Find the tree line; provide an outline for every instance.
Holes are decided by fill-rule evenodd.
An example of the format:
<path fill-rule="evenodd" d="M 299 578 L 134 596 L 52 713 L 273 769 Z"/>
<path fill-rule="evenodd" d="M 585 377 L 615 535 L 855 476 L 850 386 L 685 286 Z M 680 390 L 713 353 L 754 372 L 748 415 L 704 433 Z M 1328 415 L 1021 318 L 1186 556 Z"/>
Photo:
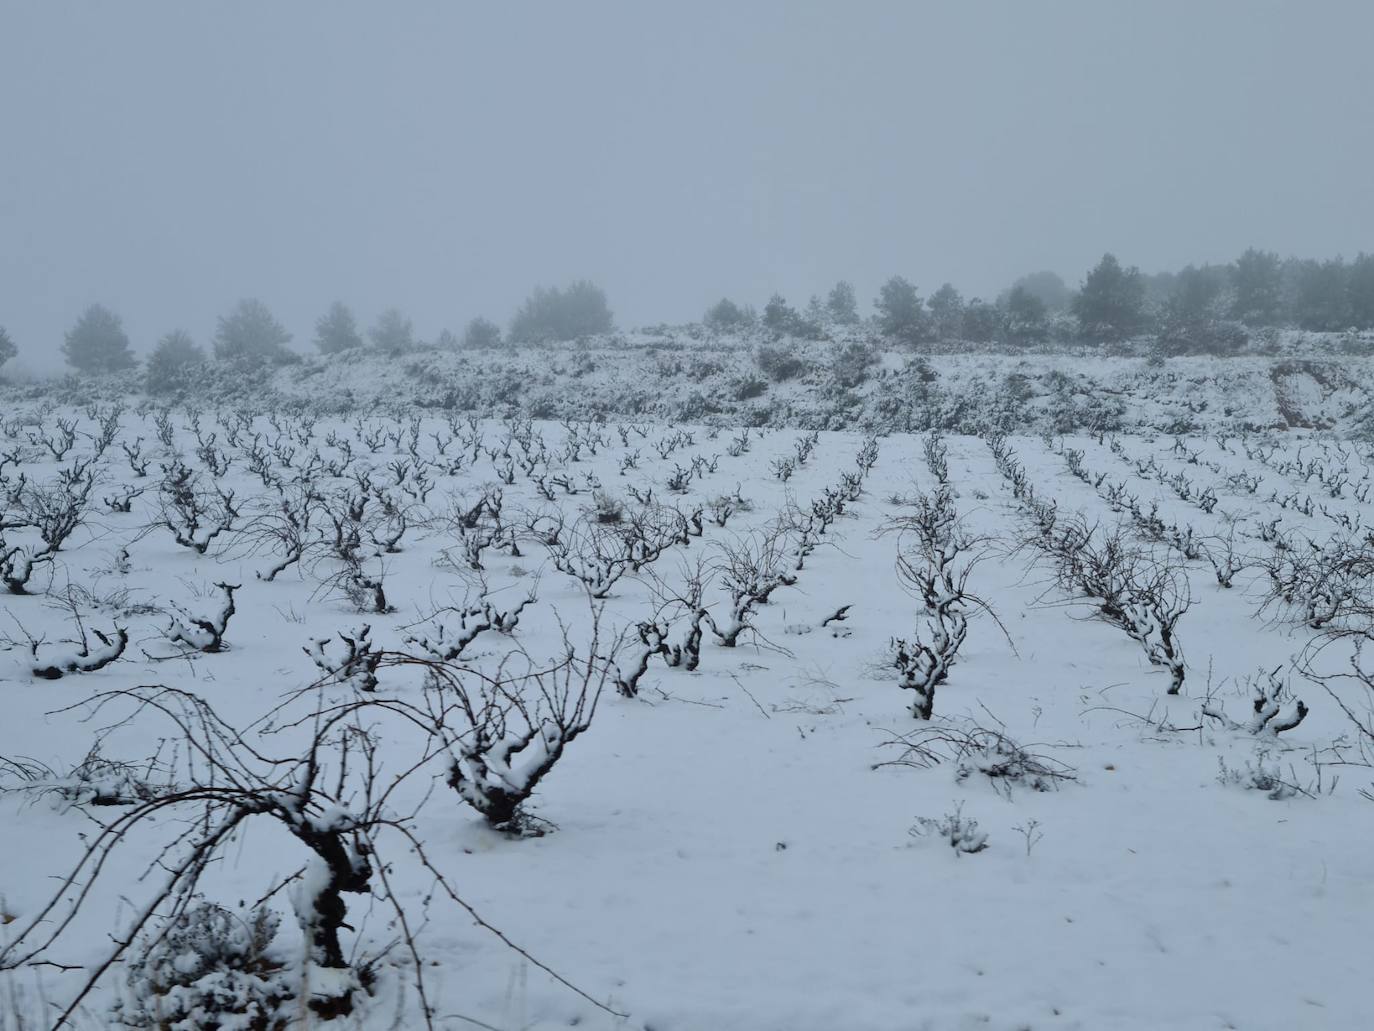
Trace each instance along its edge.
<path fill-rule="evenodd" d="M 220 362 L 277 365 L 301 360 L 288 346 L 293 336 L 261 300 L 250 298 L 239 301 L 229 313 L 218 317 L 209 355 L 185 329 L 175 329 L 160 337 L 146 361 L 144 382 L 151 392 L 168 392 L 186 385 L 196 369 L 211 358 Z M 564 288 L 536 288 L 512 317 L 507 339 L 520 343 L 574 339 L 613 330 L 613 319 L 604 291 L 589 281 L 579 280 Z M 70 368 L 83 375 L 104 375 L 131 371 L 139 365 L 120 315 L 97 302 L 88 306 L 65 336 L 61 352 Z M 419 346 L 411 320 L 395 307 L 384 310 L 364 335 L 351 308 L 337 300 L 316 322 L 313 343 L 321 354 L 335 354 L 367 348 L 388 355 L 400 355 Z M 461 339 L 445 328 L 434 341 L 439 348 L 490 348 L 504 342 L 499 325 L 478 316 L 467 324 Z M 0 326 L 0 366 L 17 355 L 19 349 L 4 328 Z"/>
<path fill-rule="evenodd" d="M 968 298 L 948 282 L 925 298 L 907 278 L 896 275 L 883 284 L 868 320 L 861 316 L 854 286 L 840 280 L 824 298 L 816 294 L 801 311 L 775 293 L 759 311 L 725 298 L 711 307 L 701 321 L 710 330 L 727 333 L 759 329 L 775 337 L 826 338 L 837 327 L 866 325 L 895 343 L 968 342 L 1019 345 L 1075 339 L 1107 343 L 1153 335 L 1164 353 L 1231 353 L 1247 344 L 1251 330 L 1285 327 L 1321 332 L 1374 329 L 1374 255 L 1361 253 L 1353 260 L 1281 259 L 1276 253 L 1250 248 L 1229 264 L 1189 265 L 1180 271 L 1148 275 L 1106 253 L 1073 290 L 1054 272 L 1037 272 L 1020 278 L 996 299 Z M 287 345 L 293 337 L 260 300 L 246 298 L 217 320 L 209 356 L 184 329 L 175 329 L 160 338 L 146 362 L 146 385 L 154 393 L 177 389 L 207 360 L 280 364 L 300 359 Z M 504 335 L 499 325 L 481 316 L 470 320 L 460 337 L 445 328 L 432 343 L 438 348 L 493 348 L 502 344 L 568 340 L 612 331 L 614 322 L 605 292 L 591 281 L 579 280 L 564 288 L 537 287 L 514 314 Z M 61 350 L 69 366 L 80 374 L 97 375 L 129 371 L 139 364 L 118 314 L 99 304 L 91 304 L 66 334 Z M 411 321 L 397 308 L 388 308 L 364 334 L 349 306 L 336 301 L 316 322 L 313 343 L 321 354 L 334 354 L 367 348 L 395 356 L 419 346 Z M 18 354 L 17 345 L 0 325 L 0 366 Z"/>
<path fill-rule="evenodd" d="M 1226 353 L 1244 346 L 1252 329 L 1289 328 L 1322 332 L 1374 329 L 1374 255 L 1362 253 L 1353 260 L 1280 259 L 1277 254 L 1251 248 L 1230 264 L 1189 265 L 1180 271 L 1147 275 L 1136 267 L 1123 267 L 1114 254 L 1105 254 L 1074 291 L 1053 271 L 1025 275 L 995 300 L 967 299 L 949 282 L 923 299 L 913 283 L 898 275 L 885 282 L 873 304 L 872 324 L 886 337 L 909 344 L 952 341 L 1022 345 L 1049 340 L 1111 342 L 1152 335 L 1166 353 Z M 724 298 L 705 313 L 704 325 L 723 332 L 758 326 L 773 334 L 822 339 L 835 327 L 862 324 L 853 285 L 842 280 L 823 298 L 816 294 L 801 311 L 775 293 L 760 312 Z"/>

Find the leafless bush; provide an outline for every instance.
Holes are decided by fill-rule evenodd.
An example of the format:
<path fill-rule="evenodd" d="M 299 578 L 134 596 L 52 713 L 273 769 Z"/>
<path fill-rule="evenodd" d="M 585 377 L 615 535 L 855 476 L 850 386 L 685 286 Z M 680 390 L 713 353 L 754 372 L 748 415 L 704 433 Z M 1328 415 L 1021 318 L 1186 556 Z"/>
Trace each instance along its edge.
<path fill-rule="evenodd" d="M 321 673 L 325 680 L 366 692 L 374 692 L 378 685 L 377 670 L 384 654 L 373 648 L 370 638 L 370 626 L 365 624 L 350 633 L 338 632 L 339 646 L 334 646 L 332 638 L 317 639 L 303 649 Z"/>
<path fill-rule="evenodd" d="M 1024 786 L 1039 792 L 1057 790 L 1062 783 L 1077 779 L 1073 768 L 1053 758 L 1019 744 L 1001 729 L 988 728 L 969 721 L 961 723 L 939 723 L 901 734 L 895 734 L 882 745 L 898 752 L 897 758 L 878 763 L 874 767 L 901 766 L 928 768 L 947 761 L 954 764 L 957 780 L 963 781 L 975 775 L 985 776 L 997 792 L 1009 798 L 1014 785 Z"/>
<path fill-rule="evenodd" d="M 1313 630 L 1342 625 L 1360 626 L 1374 623 L 1374 534 L 1339 533 L 1319 544 L 1310 540 L 1279 536 L 1274 541 L 1270 554 L 1260 563 L 1270 581 L 1265 606 L 1280 604 L 1299 613 L 1303 622 Z"/>
<path fill-rule="evenodd" d="M 324 500 L 313 486 L 306 485 L 290 489 L 281 489 L 275 510 L 252 518 L 236 535 L 236 539 L 246 545 L 249 556 L 265 551 L 281 556 L 267 570 L 256 574 L 259 580 L 271 582 L 284 571 L 302 560 L 309 549 L 318 545 L 323 539 L 318 523 Z"/>
<path fill-rule="evenodd" d="M 178 459 L 162 467 L 163 477 L 159 485 L 161 522 L 172 534 L 177 543 L 204 555 L 216 538 L 232 528 L 237 513 L 232 492 L 201 490 L 197 475 Z"/>
<path fill-rule="evenodd" d="M 432 660 L 439 663 L 453 663 L 462 657 L 467 647 L 482 634 L 491 630 L 508 635 L 515 629 L 525 608 L 537 599 L 531 594 L 509 609 L 501 610 L 484 592 L 477 604 L 442 609 L 427 620 L 434 628 L 430 636 L 416 634 L 406 637 L 406 643 L 418 647 Z M 453 617 L 457 618 L 457 626 L 453 625 Z"/>
<path fill-rule="evenodd" d="M 1233 578 L 1251 564 L 1249 557 L 1237 552 L 1235 544 L 1235 524 L 1231 523 L 1226 534 L 1208 539 L 1200 544 L 1203 553 L 1213 568 L 1216 581 L 1221 588 L 1230 589 L 1233 585 Z"/>
<path fill-rule="evenodd" d="M 730 614 L 724 626 L 707 612 L 703 618 L 722 647 L 735 647 L 741 635 L 751 628 L 751 616 L 756 608 L 767 603 L 774 592 L 780 588 L 794 584 L 797 578 L 789 561 L 788 534 L 784 527 L 774 527 L 718 543 L 715 572 L 730 598 Z"/>
<path fill-rule="evenodd" d="M 333 574 L 324 580 L 323 587 L 332 587 L 342 592 L 359 611 L 383 614 L 392 611 L 385 592 L 384 570 L 370 571 L 367 567 L 368 560 L 377 556 L 364 553 L 362 539 L 367 528 L 365 520 L 369 497 L 359 494 L 354 494 L 346 497 L 334 499 L 325 509 L 334 531 L 330 544 L 330 554 L 340 564 Z"/>
<path fill-rule="evenodd" d="M 16 791 L 38 797 L 52 797 L 65 806 L 126 806 L 148 801 L 174 788 L 170 771 L 156 756 L 137 764 L 108 759 L 101 752 L 101 745 L 97 741 L 82 760 L 64 774 L 34 759 L 23 757 L 0 757 L 0 776 L 12 783 L 0 785 L 0 791 Z"/>
<path fill-rule="evenodd" d="M 923 439 L 923 454 L 928 468 L 938 485 L 949 485 L 948 449 L 938 429 L 931 429 Z"/>
<path fill-rule="evenodd" d="M 883 531 L 899 534 L 898 577 L 920 605 L 916 629 L 910 637 L 892 639 L 893 665 L 899 674 L 899 686 L 916 694 L 911 710 L 916 719 L 931 719 L 936 690 L 945 680 L 967 635 L 969 616 L 973 610 L 992 611 L 967 589 L 970 574 L 986 553 L 986 543 L 967 534 L 962 528 L 947 488 L 942 488 L 934 494 L 918 494 L 911 502 L 912 512 L 890 521 Z"/>
<path fill-rule="evenodd" d="M 1190 607 L 1191 599 L 1186 571 L 1171 563 L 1167 558 L 1144 550 L 1128 541 L 1120 530 L 1101 531 L 1081 518 L 1063 523 L 1048 547 L 1055 562 L 1059 586 L 1069 595 L 1091 601 L 1098 617 L 1122 630 L 1139 643 L 1151 664 L 1168 668 L 1171 678 L 1168 694 L 1179 694 L 1187 672 L 1176 634 L 1177 623 Z"/>
<path fill-rule="evenodd" d="M 377 762 L 375 742 L 356 723 L 366 703 L 356 703 L 314 715 L 308 747 L 281 759 L 254 750 L 241 731 L 224 722 L 202 698 L 177 689 L 151 686 L 95 695 L 84 704 L 92 715 L 114 707 L 132 709 L 122 723 L 149 711 L 169 719 L 186 755 L 187 784 L 120 809 L 86 838 L 85 852 L 59 883 L 50 900 L 21 925 L 0 951 L 0 972 L 38 961 L 69 929 L 114 852 L 144 824 L 176 826 L 176 834 L 164 843 L 155 863 L 162 877 L 119 932 L 105 958 L 88 971 L 84 984 L 57 1022 L 59 1026 L 157 917 L 175 922 L 195 904 L 202 877 L 245 821 L 258 816 L 272 817 L 305 847 L 309 858 L 295 897 L 296 913 L 306 940 L 308 965 L 320 971 L 310 1009 L 325 1020 L 351 1012 L 367 976 L 347 960 L 340 933 L 348 927 L 345 895 L 370 895 L 376 875 L 374 834 L 404 821 L 388 811 L 387 797 L 399 778 L 384 779 Z M 177 812 L 195 816 L 189 821 L 160 819 Z"/>
<path fill-rule="evenodd" d="M 617 582 L 631 570 L 634 556 L 626 536 L 617 532 L 615 527 L 606 527 L 591 521 L 581 520 L 566 532 L 557 545 L 549 549 L 555 568 L 581 582 L 593 599 L 605 599 Z"/>
<path fill-rule="evenodd" d="M 175 606 L 178 614 L 171 617 L 166 632 L 168 640 L 192 650 L 205 653 L 215 653 L 223 650 L 225 634 L 230 620 L 236 610 L 234 594 L 241 586 L 219 582 L 214 585 L 223 595 L 220 607 L 208 618 L 195 617 Z"/>
<path fill-rule="evenodd" d="M 0 513 L 0 579 L 10 594 L 21 595 L 29 593 L 29 584 L 37 569 L 50 564 L 83 521 L 90 494 L 94 485 L 94 473 L 88 465 L 82 465 L 57 485 L 38 487 L 21 480 L 9 493 L 6 510 Z M 29 543 L 9 543 L 5 534 L 22 529 L 32 535 Z"/>
<path fill-rule="evenodd" d="M 1325 642 L 1305 656 L 1302 667 L 1303 675 L 1312 682 L 1320 684 L 1346 717 L 1354 733 L 1353 743 L 1338 744 L 1332 748 L 1335 758 L 1331 764 L 1374 769 L 1374 669 L 1370 665 L 1365 651 L 1374 645 L 1374 625 L 1367 625 L 1357 629 L 1348 629 L 1330 634 Z M 1347 671 L 1337 673 L 1321 672 L 1314 668 L 1314 660 L 1326 648 L 1338 644 L 1351 645 Z M 1351 683 L 1361 692 L 1363 708 L 1339 694 L 1333 685 Z M 1360 791 L 1363 796 L 1374 802 L 1374 787 Z"/>
<path fill-rule="evenodd" d="M 1290 771 L 1290 776 L 1286 779 L 1277 761 L 1270 761 L 1267 750 L 1261 749 L 1253 761 L 1246 759 L 1244 769 L 1228 766 L 1223 756 L 1218 756 L 1218 782 L 1224 786 L 1235 786 L 1264 793 L 1270 800 L 1279 801 L 1286 800 L 1297 796 L 1314 797 L 1313 792 L 1299 783 L 1296 774 Z"/>
<path fill-rule="evenodd" d="M 523 675 L 486 677 L 448 663 L 426 661 L 430 690 L 452 700 L 467 721 L 467 729 L 457 733 L 441 729 L 450 757 L 447 783 L 495 829 L 515 837 L 543 835 L 547 824 L 529 814 L 525 807 L 533 792 L 575 739 L 589 729 L 608 673 L 608 665 L 598 658 L 595 634 L 585 656 L 579 657 L 565 636 L 566 655 L 553 668 L 532 668 Z"/>
<path fill-rule="evenodd" d="M 637 697 L 640 683 L 654 657 L 661 657 L 666 666 L 692 672 L 699 668 L 704 622 L 708 616 L 702 601 L 710 574 L 700 562 L 694 567 L 684 566 L 683 585 L 671 592 L 663 581 L 658 581 L 656 590 L 661 600 L 652 618 L 637 624 L 635 630 L 636 643 L 632 640 L 629 647 L 634 660 L 623 664 L 618 654 L 612 671 L 618 692 L 625 697 Z M 680 641 L 675 643 L 671 641 L 674 626 L 685 621 L 686 629 Z"/>
<path fill-rule="evenodd" d="M 123 655 L 128 643 L 128 634 L 126 628 L 115 626 L 109 635 L 92 627 L 90 631 L 99 641 L 98 645 L 93 646 L 82 629 L 80 641 L 73 645 L 54 648 L 44 648 L 36 641 L 30 646 L 33 657 L 32 673 L 36 677 L 52 680 L 58 679 L 68 674 L 93 672 L 105 668 Z"/>
<path fill-rule="evenodd" d="M 1293 697 L 1288 687 L 1278 675 L 1282 665 L 1271 671 L 1261 670 L 1247 681 L 1252 699 L 1252 715 L 1243 722 L 1236 722 L 1227 717 L 1222 706 L 1209 698 L 1202 708 L 1202 715 L 1232 730 L 1241 731 L 1258 736 L 1274 737 L 1297 727 L 1308 715 L 1308 707 L 1301 699 Z"/>

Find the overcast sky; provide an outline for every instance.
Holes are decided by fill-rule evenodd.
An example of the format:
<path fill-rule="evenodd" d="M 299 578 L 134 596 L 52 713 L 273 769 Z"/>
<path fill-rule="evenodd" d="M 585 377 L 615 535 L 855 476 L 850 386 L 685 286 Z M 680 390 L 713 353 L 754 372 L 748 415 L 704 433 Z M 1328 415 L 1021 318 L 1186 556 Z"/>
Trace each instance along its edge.
<path fill-rule="evenodd" d="M 1021 273 L 1052 267 L 1073 284 L 1105 249 L 1148 271 L 1232 258 L 1249 244 L 1314 257 L 1374 249 L 1374 3 L 1164 2 L 755 3 L 733 2 L 388 3 L 0 0 L 0 315 L 32 368 L 46 365 L 84 305 L 97 300 L 120 312 L 139 351 L 175 326 L 208 343 L 216 316 L 241 296 L 261 297 L 309 350 L 315 318 L 336 298 L 350 303 L 366 323 L 389 304 L 405 310 L 423 339 L 481 313 L 504 323 L 531 286 L 589 277 L 606 288 L 620 326 L 693 319 L 722 294 L 760 305 L 776 289 L 798 304 L 843 277 L 855 282 L 865 309 L 886 277 L 903 273 L 926 294 L 948 279 L 969 295 L 993 295 Z"/>

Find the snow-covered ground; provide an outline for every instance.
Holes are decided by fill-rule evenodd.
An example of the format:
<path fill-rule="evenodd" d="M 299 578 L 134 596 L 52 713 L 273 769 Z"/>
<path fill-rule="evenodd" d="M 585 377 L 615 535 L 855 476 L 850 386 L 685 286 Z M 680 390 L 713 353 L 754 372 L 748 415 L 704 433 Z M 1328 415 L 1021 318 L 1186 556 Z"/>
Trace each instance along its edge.
<path fill-rule="evenodd" d="M 1057 369 L 1060 395 L 1105 411 L 1121 396 L 1121 434 L 1007 440 L 1037 497 L 1108 527 L 1122 523 L 1142 551 L 1179 567 L 1192 602 L 1175 627 L 1187 678 L 1178 696 L 1138 642 L 1063 591 L 986 439 L 947 435 L 948 494 L 980 559 L 969 572 L 969 632 L 927 721 L 915 719 L 893 663 L 893 642 L 925 627 L 896 560 L 915 562 L 909 519 L 939 488 L 923 434 L 828 431 L 729 428 L 641 423 L 617 404 L 607 423 L 467 421 L 409 405 L 380 413 L 372 401 L 423 400 L 463 383 L 464 358 L 435 355 L 424 368 L 326 365 L 278 374 L 278 397 L 339 398 L 346 384 L 363 416 L 306 418 L 255 411 L 189 414 L 147 408 L 120 414 L 78 529 L 0 608 L 0 753 L 14 764 L 0 779 L 0 939 L 31 944 L 61 930 L 35 965 L 0 975 L 0 1028 L 52 1020 L 168 875 L 160 865 L 204 838 L 203 799 L 159 811 L 126 832 L 65 928 L 43 908 L 100 828 L 130 807 L 91 804 L 97 788 L 128 794 L 128 777 L 184 788 L 204 768 L 166 713 L 136 702 L 161 684 L 202 700 L 237 733 L 255 777 L 293 779 L 316 712 L 362 700 L 382 783 L 418 764 L 437 733 L 403 714 L 444 693 L 412 666 L 381 663 L 375 693 L 323 676 L 306 649 L 368 625 L 374 648 L 406 654 L 482 599 L 505 613 L 532 596 L 513 629 L 477 635 L 452 674 L 468 684 L 578 656 L 617 660 L 590 722 L 539 784 L 529 809 L 552 832 L 522 839 L 493 831 L 450 785 L 444 751 L 408 774 L 378 810 L 414 837 L 380 824 L 369 890 L 347 895 L 346 954 L 385 957 L 352 1022 L 367 1028 L 421 1027 L 415 954 L 435 1027 L 711 1029 L 1342 1029 L 1368 1026 L 1367 942 L 1374 915 L 1369 768 L 1334 765 L 1359 754 L 1353 722 L 1371 702 L 1356 682 L 1311 680 L 1349 667 L 1346 643 L 1312 653 L 1319 631 L 1264 601 L 1268 577 L 1252 565 L 1223 590 L 1203 552 L 1181 556 L 1192 539 L 1258 559 L 1271 556 L 1275 530 L 1321 541 L 1368 518 L 1369 450 L 1297 427 L 1354 421 L 1369 371 L 1352 360 L 1340 381 L 1276 359 L 1205 360 L 933 358 L 945 404 L 1030 368 L 1029 408 L 1054 408 L 1038 390 Z M 308 849 L 269 814 L 251 815 L 216 850 L 198 890 L 233 912 L 268 895 L 300 1015 L 302 938 L 291 905 L 312 883 Z M 57 504 L 96 449 L 101 412 L 19 406 L 0 427 L 10 523 L 35 488 Z M 749 358 L 651 379 L 602 350 L 583 376 L 511 365 L 562 402 L 558 415 L 594 409 L 608 390 L 716 398 Z M 686 533 L 601 592 L 569 575 L 635 517 Z M 692 579 L 710 616 L 694 672 L 652 656 L 634 698 L 615 690 L 643 650 L 636 626 L 657 619 L 679 643 L 690 624 Z M 731 649 L 711 629 L 729 627 L 729 560 L 777 548 L 758 564 L 787 573 Z M 186 539 L 202 543 L 232 490 L 227 527 L 197 553 L 163 524 L 172 457 L 179 454 L 209 515 Z M 1273 670 L 1308 718 L 1280 735 L 1247 733 L 1254 685 Z M 393 611 L 341 573 L 334 515 L 370 493 L 357 554 Z M 956 754 L 949 738 L 995 730 L 1044 765 L 1041 777 L 995 778 L 997 753 Z M 77 638 L 128 631 L 122 656 L 102 668 L 44 680 L 33 668 L 80 658 Z M 290 536 L 281 508 L 308 488 L 320 496 L 301 561 L 266 581 Z M 335 810 L 312 817 L 335 828 L 362 804 L 358 753 L 341 774 L 337 750 L 325 757 Z M 118 963 L 85 1001 L 77 1023 L 100 1028 L 130 974 Z M 1289 426 L 1284 432 L 1172 437 L 1146 431 L 1174 413 L 1213 429 Z M 859 392 L 861 413 L 875 413 L 886 382 L 916 383 L 889 358 Z M 935 825 L 948 817 L 975 821 L 987 847 L 961 853 Z M 830 401 L 782 383 L 761 403 L 819 412 Z M 99 735 L 101 756 L 134 769 L 71 782 Z M 201 653 L 204 631 L 170 639 L 172 618 L 223 628 L 223 649 Z M 913 732 L 943 733 L 924 762 L 901 762 Z M 43 550 L 33 526 L 5 529 L 7 545 Z M 1161 529 L 1143 542 L 1122 497 Z M 238 585 L 226 628 L 219 584 Z M 60 419 L 76 421 L 72 450 L 61 451 Z M 540 965 L 473 920 L 473 910 Z M 878 457 L 856 487 L 866 444 Z"/>

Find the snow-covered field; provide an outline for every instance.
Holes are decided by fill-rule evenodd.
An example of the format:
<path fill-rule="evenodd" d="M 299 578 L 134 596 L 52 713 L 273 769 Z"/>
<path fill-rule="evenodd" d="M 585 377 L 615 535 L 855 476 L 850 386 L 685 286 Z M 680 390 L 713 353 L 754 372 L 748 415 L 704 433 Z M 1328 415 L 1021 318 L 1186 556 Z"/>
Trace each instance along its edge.
<path fill-rule="evenodd" d="M 1370 584 L 1356 575 L 1339 595 L 1294 572 L 1287 602 L 1269 598 L 1285 556 L 1364 541 L 1374 460 L 1367 447 L 1309 434 L 980 437 L 446 418 L 422 409 L 350 418 L 239 412 L 38 408 L 13 410 L 0 428 L 5 568 L 0 681 L 0 957 L 19 968 L 0 975 L 0 1027 L 49 1026 L 169 884 L 174 892 L 79 1007 L 77 1026 L 113 1026 L 109 1007 L 164 982 L 202 973 L 183 949 L 152 974 L 137 960 L 185 889 L 246 918 L 258 900 L 282 916 L 263 983 L 279 986 L 281 1012 L 322 1027 L 305 1002 L 355 984 L 302 938 L 319 924 L 330 841 L 356 873 L 338 932 L 349 970 L 369 969 L 348 1022 L 365 1028 L 434 1027 L 712 1029 L 1339 1029 L 1370 1026 L 1366 965 L 1374 913 L 1369 769 L 1356 765 L 1371 696 L 1348 672 L 1351 643 L 1329 631 L 1353 625 Z M 1074 554 L 1098 554 L 1115 528 L 1136 563 L 1126 594 L 1157 573 L 1176 622 L 1162 645 L 1159 612 L 1124 607 L 1134 638 L 1084 595 Z M 916 718 L 917 642 L 939 642 L 918 585 L 944 555 L 951 579 L 926 584 L 968 629 L 925 720 Z M 565 746 L 504 834 L 475 809 Z M 501 730 L 533 740 L 500 763 Z M 62 887 L 88 847 L 105 860 Z M 186 857 L 205 860 L 192 884 Z"/>

